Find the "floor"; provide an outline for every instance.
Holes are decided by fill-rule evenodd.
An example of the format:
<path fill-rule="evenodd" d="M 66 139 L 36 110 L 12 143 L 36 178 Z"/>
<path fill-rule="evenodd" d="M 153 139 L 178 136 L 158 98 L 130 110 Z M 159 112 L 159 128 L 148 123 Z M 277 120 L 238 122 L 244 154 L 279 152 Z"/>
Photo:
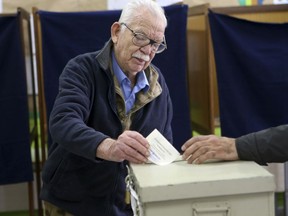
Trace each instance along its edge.
<path fill-rule="evenodd" d="M 27 211 L 18 211 L 16 212 L 10 212 L 0 213 L 0 216 L 29 216 L 29 212 Z M 34 216 L 37 216 L 38 215 L 37 212 L 36 210 Z"/>

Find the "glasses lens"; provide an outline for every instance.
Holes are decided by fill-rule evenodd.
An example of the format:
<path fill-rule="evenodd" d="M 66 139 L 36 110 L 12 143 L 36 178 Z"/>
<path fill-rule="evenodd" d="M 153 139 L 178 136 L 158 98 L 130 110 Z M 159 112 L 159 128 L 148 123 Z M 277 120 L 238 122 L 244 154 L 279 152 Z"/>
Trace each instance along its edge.
<path fill-rule="evenodd" d="M 136 46 L 143 47 L 149 45 L 147 44 L 152 44 L 153 51 L 156 53 L 160 53 L 164 51 L 166 49 L 166 45 L 162 43 L 151 43 L 151 41 L 148 37 L 143 34 L 139 33 L 134 33 L 134 38 L 133 36 L 132 41 Z"/>
<path fill-rule="evenodd" d="M 133 38 L 133 43 L 138 46 L 145 46 L 149 44 L 150 42 L 150 41 L 145 35 L 137 33 L 136 32 Z"/>
<path fill-rule="evenodd" d="M 165 45 L 161 43 L 162 44 L 158 44 L 158 49 L 156 49 L 155 53 L 156 51 L 156 53 L 160 53 L 164 51 L 166 49 L 166 45 Z"/>

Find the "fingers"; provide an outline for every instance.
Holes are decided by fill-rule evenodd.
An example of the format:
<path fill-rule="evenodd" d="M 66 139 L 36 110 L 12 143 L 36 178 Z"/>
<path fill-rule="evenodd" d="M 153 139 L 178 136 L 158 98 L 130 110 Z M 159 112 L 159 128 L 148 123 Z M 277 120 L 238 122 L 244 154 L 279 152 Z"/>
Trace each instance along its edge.
<path fill-rule="evenodd" d="M 205 144 L 209 138 L 208 136 L 197 136 L 193 137 L 184 144 L 181 149 L 184 151 L 183 155 L 183 159 L 185 160 L 189 158 L 191 159 L 195 159 L 206 152 L 208 150 L 206 149 L 205 148 Z"/>
<path fill-rule="evenodd" d="M 211 159 L 224 160 L 237 160 L 238 158 L 237 150 L 235 146 L 235 139 L 231 138 L 224 137 L 220 137 L 213 135 L 208 135 L 206 136 L 200 136 L 194 137 L 187 141 L 181 148 L 185 150 L 183 154 L 183 159 L 188 161 L 186 162 L 191 163 L 195 163 L 199 164 Z"/>
<path fill-rule="evenodd" d="M 211 159 L 219 159 L 219 156 L 222 150 L 221 149 L 221 143 L 220 138 L 214 135 L 206 135 L 204 136 L 198 136 L 194 137 L 189 140 L 182 146 L 182 150 L 184 150 L 183 157 L 184 160 L 187 160 L 188 163 L 194 163 L 199 164 Z"/>
<path fill-rule="evenodd" d="M 203 163 L 208 160 L 214 159 L 218 159 L 216 157 L 216 152 L 212 150 L 206 149 L 208 148 L 204 148 L 200 150 L 196 152 L 197 153 L 192 155 L 187 159 L 187 163 L 194 164 L 199 164 Z"/>
<path fill-rule="evenodd" d="M 195 144 L 206 140 L 209 139 L 209 136 L 205 136 L 199 135 L 200 136 L 196 136 L 191 138 L 187 141 L 184 144 L 184 145 L 180 148 L 184 151 L 190 147 L 191 146 L 195 145 Z"/>
<path fill-rule="evenodd" d="M 140 152 L 147 150 L 149 148 L 149 144 L 147 140 L 139 133 L 135 131 L 125 131 L 119 136 L 118 140 L 122 140 L 123 141 L 132 148 Z"/>
<path fill-rule="evenodd" d="M 139 133 L 135 131 L 124 131 L 118 138 L 116 143 L 115 150 L 116 151 L 121 155 L 123 160 L 127 160 L 134 163 L 143 163 L 147 162 L 147 158 L 149 155 L 149 144 L 147 140 Z"/>

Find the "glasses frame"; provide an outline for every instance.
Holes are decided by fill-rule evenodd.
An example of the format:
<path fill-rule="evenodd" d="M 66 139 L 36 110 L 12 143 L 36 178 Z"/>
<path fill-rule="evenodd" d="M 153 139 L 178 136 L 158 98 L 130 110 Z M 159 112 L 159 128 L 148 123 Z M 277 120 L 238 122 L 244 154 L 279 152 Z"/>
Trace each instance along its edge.
<path fill-rule="evenodd" d="M 129 27 L 128 28 L 127 24 L 122 22 L 121 24 L 120 22 L 120 24 L 125 26 L 133 35 L 132 41 L 134 45 L 135 45 L 139 47 L 144 47 L 148 45 L 152 45 L 152 51 L 157 54 L 163 52 L 166 48 L 167 50 L 166 38 L 165 40 L 165 36 L 164 34 L 163 41 L 164 42 L 160 43 L 156 42 L 156 41 L 149 38 L 144 34 L 142 33 L 138 33 L 133 30 Z M 137 35 L 142 35 L 140 36 L 147 38 L 149 41 L 150 42 L 145 45 L 141 46 L 137 45 L 134 41 L 134 39 Z M 156 44 L 159 45 L 157 49 L 158 50 L 153 50 L 156 49 L 153 45 Z M 163 47 L 163 49 L 160 49 L 159 51 L 159 47 Z"/>

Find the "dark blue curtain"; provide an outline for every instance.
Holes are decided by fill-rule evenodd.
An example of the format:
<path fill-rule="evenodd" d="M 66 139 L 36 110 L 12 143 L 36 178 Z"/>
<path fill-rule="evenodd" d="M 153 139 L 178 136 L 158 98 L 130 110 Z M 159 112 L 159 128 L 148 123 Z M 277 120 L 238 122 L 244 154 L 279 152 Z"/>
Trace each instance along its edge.
<path fill-rule="evenodd" d="M 47 112 L 47 116 L 48 118 L 54 103 L 55 98 L 58 92 L 58 79 L 64 67 L 70 59 L 78 55 L 86 52 L 90 52 L 101 49 L 110 37 L 110 28 L 113 22 L 117 21 L 120 15 L 120 11 L 76 12 L 53 12 L 39 11 L 38 13 L 40 17 L 42 33 L 43 64 L 44 78 L 44 88 Z"/>
<path fill-rule="evenodd" d="M 288 23 L 279 24 L 248 21 L 216 13 L 209 11 L 209 18 L 214 50 L 218 83 L 220 111 L 221 129 L 222 135 L 227 136 L 236 137 L 266 128 L 288 123 Z"/>
<path fill-rule="evenodd" d="M 29 127 L 29 118 L 27 92 L 26 80 L 25 63 L 20 34 L 20 24 L 19 17 L 15 15 L 16 16 L 6 16 L 0 17 L 0 114 L 1 118 L 0 123 L 0 184 L 6 184 L 30 181 L 33 180 L 32 164 L 30 150 Z"/>
<path fill-rule="evenodd" d="M 45 96 L 48 119 L 58 90 L 58 78 L 68 60 L 79 54 L 101 49 L 106 41 L 110 38 L 110 28 L 113 22 L 118 21 L 121 11 L 115 11 L 77 12 L 68 12 L 62 13 L 42 11 L 38 12 L 41 22 L 42 33 L 44 76 Z M 156 56 L 152 63 L 159 67 L 166 78 L 167 84 L 170 89 L 174 107 L 174 117 L 172 126 L 174 134 L 174 143 L 179 150 L 183 142 L 191 136 L 190 120 L 186 87 L 186 37 L 187 5 L 168 6 L 165 9 L 168 20 L 168 26 L 166 34 L 166 38 L 168 45 L 168 50 Z"/>

